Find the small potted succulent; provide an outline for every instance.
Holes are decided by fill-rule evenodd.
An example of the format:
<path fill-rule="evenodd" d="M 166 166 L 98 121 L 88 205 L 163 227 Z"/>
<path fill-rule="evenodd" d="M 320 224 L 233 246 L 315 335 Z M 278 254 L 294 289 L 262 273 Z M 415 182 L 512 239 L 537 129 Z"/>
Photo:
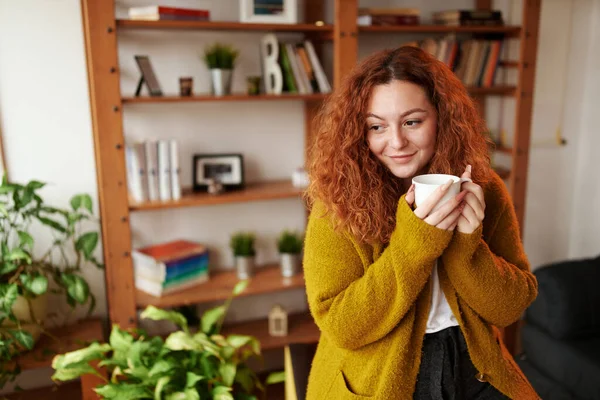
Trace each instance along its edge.
<path fill-rule="evenodd" d="M 231 237 L 230 242 L 230 246 L 234 254 L 236 271 L 239 279 L 249 279 L 254 273 L 254 268 L 256 251 L 255 250 L 255 235 L 251 232 L 236 232 Z"/>
<path fill-rule="evenodd" d="M 285 230 L 280 235 L 277 241 L 278 250 L 280 254 L 281 262 L 281 272 L 284 277 L 290 277 L 300 272 L 301 270 L 301 254 L 303 246 L 303 235 L 297 232 Z"/>
<path fill-rule="evenodd" d="M 205 48 L 203 57 L 205 62 L 211 73 L 212 91 L 214 96 L 221 96 L 231 94 L 231 86 L 232 74 L 239 51 L 233 48 L 232 46 L 223 44 L 217 42 L 214 44 Z"/>

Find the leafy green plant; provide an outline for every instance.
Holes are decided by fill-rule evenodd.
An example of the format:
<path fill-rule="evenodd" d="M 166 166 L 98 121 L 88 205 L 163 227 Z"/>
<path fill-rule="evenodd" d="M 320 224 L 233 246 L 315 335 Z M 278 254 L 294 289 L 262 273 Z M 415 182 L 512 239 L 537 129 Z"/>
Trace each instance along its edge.
<path fill-rule="evenodd" d="M 256 253 L 254 245 L 255 243 L 255 235 L 250 232 L 237 232 L 232 235 L 230 241 L 230 246 L 235 256 L 255 256 Z"/>
<path fill-rule="evenodd" d="M 203 58 L 209 69 L 233 69 L 237 58 L 240 52 L 232 47 L 233 46 L 222 44 L 218 42 L 205 48 Z"/>
<path fill-rule="evenodd" d="M 302 250 L 304 240 L 303 235 L 297 232 L 285 230 L 280 235 L 278 238 L 277 243 L 279 253 L 296 254 L 300 254 Z"/>
<path fill-rule="evenodd" d="M 95 361 L 109 370 L 110 380 L 94 390 L 105 399 L 146 399 L 165 400 L 185 399 L 194 400 L 203 399 L 226 400 L 258 400 L 256 392 L 265 394 L 265 387 L 246 362 L 250 357 L 261 357 L 260 343 L 251 336 L 234 335 L 224 336 L 220 334 L 222 323 L 233 298 L 238 295 L 246 288 L 248 281 L 240 281 L 234 289 L 231 297 L 222 305 L 205 312 L 201 318 L 200 331 L 194 333 L 190 331 L 187 320 L 182 314 L 149 306 L 142 312 L 141 317 L 156 320 L 168 320 L 177 324 L 180 329 L 172 333 L 164 340 L 160 337 L 147 337 L 141 329 L 130 332 L 121 330 L 114 324 L 108 343 L 95 343 L 83 349 L 56 356 L 52 365 L 55 371 L 52 378 L 56 381 L 70 380 L 89 373 L 98 374 L 89 363 Z M 281 381 L 282 373 L 267 377 L 266 383 Z"/>
<path fill-rule="evenodd" d="M 70 202 L 71 209 L 57 208 L 46 204 L 38 192 L 46 184 L 36 181 L 31 181 L 24 185 L 9 182 L 4 175 L 0 188 L 0 362 L 7 362 L 13 360 L 16 354 L 23 350 L 31 350 L 34 344 L 34 339 L 29 331 L 22 328 L 25 323 L 33 323 L 43 328 L 43 321 L 36 319 L 32 312 L 29 320 L 20 320 L 15 316 L 13 306 L 20 295 L 28 302 L 30 309 L 32 300 L 49 292 L 60 295 L 64 295 L 72 310 L 78 305 L 88 304 L 90 312 L 95 308 L 95 299 L 86 281 L 80 274 L 84 265 L 93 264 L 100 268 L 104 267 L 93 255 L 99 240 L 99 233 L 94 230 L 84 230 L 82 226 L 85 222 L 94 220 L 92 199 L 89 195 L 83 194 L 73 196 Z M 39 247 L 30 232 L 33 227 L 39 233 L 52 235 L 53 240 L 47 249 Z M 0 387 L 14 379 L 19 372 L 18 363 L 12 368 L 3 368 L 0 372 Z"/>

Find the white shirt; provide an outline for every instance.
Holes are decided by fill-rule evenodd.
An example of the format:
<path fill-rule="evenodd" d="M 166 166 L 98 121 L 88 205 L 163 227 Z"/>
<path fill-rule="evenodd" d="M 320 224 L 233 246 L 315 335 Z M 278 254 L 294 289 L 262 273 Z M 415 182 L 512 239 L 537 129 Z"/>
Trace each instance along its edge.
<path fill-rule="evenodd" d="M 432 273 L 432 286 L 431 303 L 426 328 L 426 333 L 434 333 L 450 327 L 459 325 L 449 305 L 439 282 L 438 271 L 438 264 L 436 260 Z"/>

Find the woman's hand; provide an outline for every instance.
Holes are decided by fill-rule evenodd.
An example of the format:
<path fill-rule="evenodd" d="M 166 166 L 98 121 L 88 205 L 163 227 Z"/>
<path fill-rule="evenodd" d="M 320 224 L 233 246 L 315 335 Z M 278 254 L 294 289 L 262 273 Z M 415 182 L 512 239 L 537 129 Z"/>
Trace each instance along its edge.
<path fill-rule="evenodd" d="M 478 185 L 472 182 L 466 182 L 462 184 L 462 190 L 468 192 L 464 198 L 465 207 L 458 219 L 457 230 L 462 233 L 470 234 L 479 228 L 484 218 L 486 205 L 485 204 L 483 189 Z M 471 179 L 471 167 L 469 164 L 461 177 Z"/>
<path fill-rule="evenodd" d="M 462 201 L 467 194 L 467 191 L 463 191 L 445 203 L 436 211 L 431 212 L 449 189 L 453 182 L 451 179 L 450 181 L 439 187 L 420 205 L 414 211 L 415 215 L 427 223 L 440 229 L 452 231 L 456 228 L 460 217 L 466 204 Z M 412 206 L 415 200 L 414 183 L 408 191 L 405 198 L 408 204 Z"/>

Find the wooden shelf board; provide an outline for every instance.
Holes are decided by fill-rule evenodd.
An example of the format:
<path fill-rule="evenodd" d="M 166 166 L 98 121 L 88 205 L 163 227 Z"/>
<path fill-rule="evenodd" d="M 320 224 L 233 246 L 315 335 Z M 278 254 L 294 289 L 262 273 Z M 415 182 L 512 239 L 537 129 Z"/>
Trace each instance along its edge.
<path fill-rule="evenodd" d="M 10 400 L 37 400 L 41 399 L 46 400 L 69 400 L 82 399 L 81 384 L 79 379 L 74 381 L 64 382 L 55 385 L 33 389 L 26 389 L 23 391 L 11 393 L 12 394 L 3 395 L 3 398 Z"/>
<path fill-rule="evenodd" d="M 160 297 L 156 297 L 136 289 L 136 303 L 139 308 L 143 308 L 149 305 L 153 305 L 160 308 L 172 307 L 225 300 L 230 296 L 234 287 L 239 281 L 234 271 L 212 272 L 208 281 L 182 291 Z M 302 273 L 289 278 L 282 278 L 279 265 L 268 265 L 270 266 L 257 267 L 255 275 L 251 280 L 247 288 L 240 296 L 248 296 L 275 292 L 304 287 L 304 278 Z"/>
<path fill-rule="evenodd" d="M 475 95 L 514 95 L 516 91 L 516 86 L 503 86 L 481 87 L 469 87 L 467 88 L 470 94 Z"/>
<path fill-rule="evenodd" d="M 288 316 L 288 335 L 283 337 L 275 337 L 270 335 L 268 331 L 268 319 L 255 320 L 231 325 L 223 327 L 223 334 L 226 335 L 230 334 L 249 335 L 256 337 L 261 342 L 261 351 L 280 348 L 292 343 L 314 343 L 318 342 L 320 336 L 320 332 L 311 315 L 307 313 L 293 314 Z"/>
<path fill-rule="evenodd" d="M 359 31 L 367 33 L 386 32 L 411 33 L 470 33 L 493 34 L 503 34 L 509 36 L 518 36 L 521 31 L 521 26 L 500 26 L 496 27 L 474 26 L 455 26 L 433 25 L 402 25 L 400 26 L 359 26 Z"/>
<path fill-rule="evenodd" d="M 513 153 L 513 149 L 511 148 L 500 145 L 494 145 L 496 146 L 492 149 L 496 152 L 502 153 L 510 155 L 514 154 Z"/>
<path fill-rule="evenodd" d="M 213 195 L 206 193 L 194 192 L 189 189 L 184 189 L 180 200 L 176 201 L 135 203 L 131 201 L 129 207 L 131 211 L 153 210 L 194 206 L 201 206 L 244 202 L 293 198 L 301 197 L 304 189 L 294 187 L 289 179 L 280 181 L 272 181 L 247 184 L 244 189 L 227 192 L 217 195 Z"/>
<path fill-rule="evenodd" d="M 520 66 L 520 62 L 517 60 L 501 60 L 499 63 L 500 68 L 501 67 L 508 68 L 517 68 Z"/>
<path fill-rule="evenodd" d="M 262 23 L 249 23 L 218 21 L 173 21 L 169 20 L 155 21 L 134 20 L 126 19 L 117 19 L 117 27 L 120 29 L 173 29 L 196 30 L 255 31 L 303 32 L 333 32 L 333 25 L 324 25 L 320 26 L 313 24 L 284 24 Z"/>
<path fill-rule="evenodd" d="M 258 95 L 236 94 L 223 96 L 203 95 L 185 97 L 179 96 L 151 96 L 129 97 L 125 97 L 121 99 L 123 104 L 156 103 L 192 102 L 219 102 L 242 101 L 272 101 L 291 100 L 314 101 L 323 100 L 328 94 L 317 93 L 315 94 L 290 94 L 272 95 L 264 94 Z"/>
<path fill-rule="evenodd" d="M 511 173 L 511 172 L 509 169 L 497 166 L 493 168 L 496 173 L 504 180 L 508 179 L 510 177 Z"/>
<path fill-rule="evenodd" d="M 35 345 L 33 350 L 23 354 L 18 357 L 18 362 L 22 370 L 49 367 L 55 354 L 63 353 L 79 349 L 86 346 L 93 341 L 100 341 L 104 340 L 103 327 L 100 319 L 86 319 L 78 322 L 74 324 L 49 330 L 50 334 L 55 338 L 43 334 Z M 54 340 L 58 337 L 59 341 Z"/>

